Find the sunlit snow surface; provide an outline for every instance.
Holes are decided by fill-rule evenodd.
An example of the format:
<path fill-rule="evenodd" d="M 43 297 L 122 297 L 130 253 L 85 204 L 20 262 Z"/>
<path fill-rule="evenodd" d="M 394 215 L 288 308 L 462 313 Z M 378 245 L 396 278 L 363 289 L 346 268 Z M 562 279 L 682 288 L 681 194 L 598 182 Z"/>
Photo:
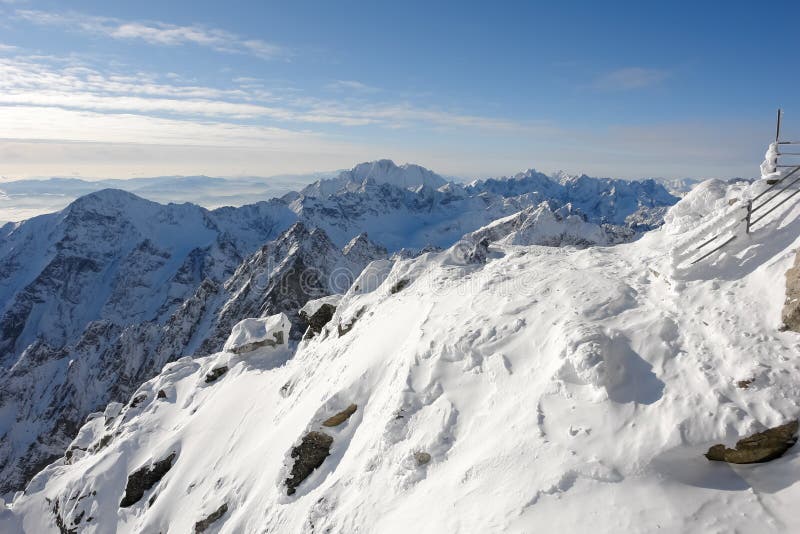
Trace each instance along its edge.
<path fill-rule="evenodd" d="M 343 299 L 325 333 L 300 345 L 294 355 L 273 348 L 242 355 L 222 353 L 195 360 L 182 358 L 140 389 L 147 400 L 113 418 L 99 414 L 89 420 L 73 446 L 87 448 L 112 434 L 111 442 L 96 453 L 78 453 L 69 465 L 63 459 L 43 471 L 0 517 L 0 531 L 54 532 L 54 502 L 67 522 L 84 510 L 80 532 L 190 532 L 194 524 L 227 502 L 228 511 L 209 532 L 471 533 L 476 532 L 800 532 L 800 454 L 797 449 L 768 464 L 736 467 L 709 462 L 701 455 L 708 447 L 797 417 L 800 403 L 800 335 L 779 331 L 785 274 L 800 243 L 800 208 L 792 209 L 702 264 L 687 266 L 686 251 L 707 232 L 723 228 L 738 207 L 728 201 L 753 195 L 762 186 L 728 186 L 712 182 L 692 192 L 668 214 L 666 226 L 631 244 L 579 250 L 505 244 L 492 246 L 487 264 L 468 264 L 457 248 L 367 269 Z M 335 438 L 330 457 L 288 498 L 283 483 L 290 467 L 290 450 L 308 430 L 321 430 L 321 422 L 354 402 L 359 408 L 343 426 L 323 430 Z M 137 505 L 119 509 L 128 473 L 176 451 L 175 466 Z M 231 369 L 213 384 L 203 380 L 210 370 L 224 364 Z M 420 466 L 413 453 L 428 452 L 431 462 Z M 399 279 L 411 281 L 401 292 L 389 292 Z M 336 325 L 353 323 L 352 331 L 340 336 Z M 755 379 L 749 389 L 736 388 L 737 380 Z"/>

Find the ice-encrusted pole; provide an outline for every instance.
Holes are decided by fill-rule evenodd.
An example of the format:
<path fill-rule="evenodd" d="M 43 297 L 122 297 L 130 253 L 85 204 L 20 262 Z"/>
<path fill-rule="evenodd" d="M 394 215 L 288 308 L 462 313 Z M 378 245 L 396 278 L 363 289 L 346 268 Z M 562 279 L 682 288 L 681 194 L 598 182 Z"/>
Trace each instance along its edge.
<path fill-rule="evenodd" d="M 780 134 L 782 111 L 779 107 L 777 111 L 776 130 L 776 134 L 775 141 L 769 145 L 768 149 L 765 155 L 765 159 L 761 166 L 761 175 L 763 179 L 766 179 L 777 173 L 778 169 L 778 163 L 780 140 Z"/>

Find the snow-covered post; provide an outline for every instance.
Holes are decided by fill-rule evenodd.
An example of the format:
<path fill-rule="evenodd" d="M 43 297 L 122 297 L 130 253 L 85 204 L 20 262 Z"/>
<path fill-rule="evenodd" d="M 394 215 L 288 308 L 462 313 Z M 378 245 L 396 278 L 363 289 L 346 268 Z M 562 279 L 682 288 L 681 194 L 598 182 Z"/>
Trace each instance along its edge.
<path fill-rule="evenodd" d="M 778 151 L 778 142 L 774 142 L 769 145 L 767 152 L 765 154 L 765 158 L 760 167 L 762 179 L 767 179 L 773 177 L 773 175 L 777 173 Z"/>

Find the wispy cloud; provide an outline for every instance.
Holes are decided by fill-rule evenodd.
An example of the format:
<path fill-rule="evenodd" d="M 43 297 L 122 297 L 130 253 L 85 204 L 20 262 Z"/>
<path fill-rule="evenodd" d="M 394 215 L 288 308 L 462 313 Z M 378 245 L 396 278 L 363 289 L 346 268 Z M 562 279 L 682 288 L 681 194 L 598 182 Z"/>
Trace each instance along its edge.
<path fill-rule="evenodd" d="M 380 89 L 354 80 L 337 80 L 326 85 L 326 88 L 335 91 L 363 93 L 375 93 L 380 91 Z"/>
<path fill-rule="evenodd" d="M 13 14 L 16 18 L 38 25 L 63 27 L 89 34 L 122 40 L 141 41 L 152 45 L 171 46 L 178 46 L 190 44 L 209 48 L 219 52 L 248 54 L 264 59 L 272 59 L 286 56 L 289 52 L 283 47 L 258 39 L 249 39 L 225 30 L 198 25 L 182 26 L 156 21 L 126 21 L 114 18 L 93 16 L 72 12 L 61 13 L 19 9 Z"/>
<path fill-rule="evenodd" d="M 312 124 L 352 127 L 373 125 L 392 129 L 428 127 L 456 129 L 466 127 L 485 130 L 520 132 L 534 126 L 516 121 L 417 106 L 404 102 L 382 102 L 347 99 L 341 101 L 288 94 L 276 95 L 249 79 L 236 78 L 237 86 L 226 89 L 177 83 L 173 76 L 160 77 L 146 73 L 104 73 L 79 62 L 61 63 L 59 58 L 35 57 L 0 58 L 0 105 L 38 106 L 112 113 L 158 114 L 174 117 L 211 117 L 217 120 L 239 121 L 244 120 L 268 120 L 296 126 Z"/>
<path fill-rule="evenodd" d="M 609 91 L 625 91 L 639 89 L 657 85 L 669 77 L 669 72 L 665 70 L 648 68 L 634 67 L 628 67 L 615 70 L 604 74 L 598 77 L 594 80 L 593 87 L 597 89 Z"/>

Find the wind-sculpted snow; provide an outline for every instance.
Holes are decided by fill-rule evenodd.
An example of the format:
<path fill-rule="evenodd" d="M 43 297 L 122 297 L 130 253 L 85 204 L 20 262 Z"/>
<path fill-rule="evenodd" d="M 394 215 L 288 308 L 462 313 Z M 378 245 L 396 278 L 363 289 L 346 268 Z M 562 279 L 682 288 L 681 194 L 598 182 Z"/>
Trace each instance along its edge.
<path fill-rule="evenodd" d="M 132 391 L 128 401 L 91 416 L 63 458 L 43 470 L 0 516 L 0 531 L 52 532 L 60 525 L 78 532 L 184 532 L 219 509 L 225 510 L 213 525 L 216 532 L 537 532 L 795 532 L 800 526 L 794 506 L 800 496 L 800 461 L 795 450 L 769 464 L 739 467 L 709 461 L 702 455 L 712 443 L 727 442 L 798 418 L 798 334 L 779 331 L 784 272 L 791 266 L 800 233 L 752 259 L 740 257 L 741 270 L 721 253 L 713 262 L 726 269 L 726 277 L 689 273 L 673 262 L 673 249 L 692 235 L 694 225 L 718 223 L 724 212 L 702 210 L 706 202 L 687 196 L 670 226 L 614 247 L 562 248 L 494 242 L 476 262 L 463 244 L 412 258 L 371 262 L 336 304 L 335 314 L 316 337 L 301 342 L 295 352 L 269 346 L 244 354 L 220 353 L 168 363 L 161 374 Z M 172 467 L 148 488 L 136 505 L 119 507 L 131 475 L 174 455 Z M 779 237 L 800 214 L 797 209 L 778 215 L 773 230 Z M 292 477 L 296 461 L 305 461 L 302 482 Z M 315 443 L 325 445 L 310 458 L 300 458 Z M 719 197 L 752 193 L 735 187 Z M 676 221 L 694 219 L 689 228 Z"/>
<path fill-rule="evenodd" d="M 60 212 L 0 227 L 0 370 L 0 486 L 0 496 L 18 489 L 45 463 L 60 454 L 86 416 L 111 401 L 124 401 L 141 383 L 155 375 L 165 364 L 187 354 L 204 355 L 220 350 L 232 327 L 242 319 L 284 312 L 292 323 L 291 337 L 299 340 L 305 326 L 298 312 L 307 300 L 345 291 L 367 263 L 395 252 L 406 257 L 448 246 L 500 219 L 504 220 L 486 230 L 489 241 L 556 246 L 610 244 L 633 239 L 643 230 L 659 226 L 664 208 L 675 200 L 657 187 L 583 178 L 572 184 L 538 175 L 463 187 L 421 167 L 383 160 L 359 165 L 331 180 L 322 180 L 300 193 L 251 205 L 207 210 L 191 204 L 160 205 L 121 191 L 105 190 L 82 197 Z M 462 246 L 454 264 L 485 261 L 487 252 L 480 238 Z M 566 191 L 583 204 L 580 208 L 566 202 Z M 37 396 L 29 395 L 31 384 L 36 384 Z"/>

